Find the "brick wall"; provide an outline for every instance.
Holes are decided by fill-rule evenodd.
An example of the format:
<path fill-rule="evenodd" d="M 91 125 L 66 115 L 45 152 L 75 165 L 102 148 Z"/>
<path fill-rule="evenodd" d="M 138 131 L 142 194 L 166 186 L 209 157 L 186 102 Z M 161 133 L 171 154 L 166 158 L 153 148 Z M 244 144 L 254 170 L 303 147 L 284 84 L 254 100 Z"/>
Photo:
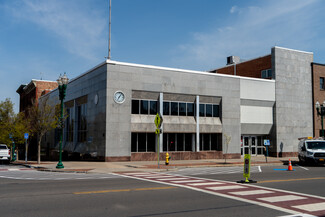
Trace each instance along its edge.
<path fill-rule="evenodd" d="M 33 80 L 27 85 L 26 85 L 20 93 L 20 102 L 19 109 L 20 107 L 20 112 L 23 112 L 35 102 L 38 103 L 38 98 L 43 94 L 58 87 L 56 86 L 58 86 L 57 82 L 37 80 Z"/>
<path fill-rule="evenodd" d="M 47 93 L 49 90 L 52 90 L 58 87 L 58 86 L 57 82 L 45 81 L 35 81 L 36 89 L 36 98 L 38 102 L 38 98 L 43 95 L 42 94 L 46 89 Z"/>
<path fill-rule="evenodd" d="M 241 76 L 257 78 L 261 78 L 261 71 L 267 69 L 271 69 L 271 55 L 266 55 L 268 56 L 261 57 L 251 60 L 236 64 L 237 65 L 230 65 L 213 71 L 211 72 L 223 74 L 235 75 L 235 66 L 236 68 L 236 75 Z"/>
<path fill-rule="evenodd" d="M 325 80 L 325 64 L 312 63 L 313 85 L 313 114 L 314 136 L 318 137 L 321 136 L 319 131 L 321 130 L 321 117 L 319 116 L 317 116 L 317 112 L 315 106 L 315 105 L 317 101 L 322 105 L 325 99 L 325 90 L 321 90 L 320 85 L 320 77 L 323 77 Z"/>

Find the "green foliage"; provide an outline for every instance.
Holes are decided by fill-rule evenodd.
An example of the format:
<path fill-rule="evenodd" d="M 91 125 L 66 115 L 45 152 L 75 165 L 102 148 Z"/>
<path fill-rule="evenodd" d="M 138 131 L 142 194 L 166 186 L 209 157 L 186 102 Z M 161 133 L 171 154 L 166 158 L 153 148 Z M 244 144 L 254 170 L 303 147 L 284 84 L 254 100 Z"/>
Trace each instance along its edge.
<path fill-rule="evenodd" d="M 20 144 L 20 143 L 24 143 L 24 135 L 27 131 L 27 120 L 24 115 L 25 114 L 15 114 L 14 111 L 13 107 L 14 105 L 8 97 L 5 101 L 1 101 L 0 104 L 0 142 L 1 144 L 5 144 L 11 147 L 12 143 L 11 139 L 9 138 L 9 134 L 13 134 L 12 135 L 14 142 Z"/>
<path fill-rule="evenodd" d="M 38 140 L 38 164 L 40 164 L 40 156 L 41 142 L 44 135 L 49 131 L 57 127 L 59 122 L 58 113 L 56 107 L 51 105 L 49 102 L 48 97 L 45 97 L 40 100 L 38 105 L 33 105 L 33 106 L 29 108 L 28 113 L 29 124 L 29 128 L 31 135 L 36 136 L 37 136 Z"/>

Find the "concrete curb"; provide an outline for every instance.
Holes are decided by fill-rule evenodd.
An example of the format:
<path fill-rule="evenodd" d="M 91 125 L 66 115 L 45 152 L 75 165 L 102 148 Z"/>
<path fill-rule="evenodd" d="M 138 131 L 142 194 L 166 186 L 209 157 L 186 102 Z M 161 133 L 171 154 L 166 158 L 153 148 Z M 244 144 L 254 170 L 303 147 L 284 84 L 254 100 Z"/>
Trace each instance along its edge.
<path fill-rule="evenodd" d="M 33 165 L 33 162 L 29 163 L 21 162 L 13 162 L 14 165 L 19 165 L 34 169 L 39 171 L 50 172 L 73 173 L 112 173 L 129 171 L 146 172 L 161 172 L 176 171 L 180 169 L 186 168 L 215 167 L 232 167 L 236 166 L 239 167 L 243 167 L 244 164 L 242 160 L 238 161 L 228 162 L 227 163 L 221 162 L 211 161 L 201 162 L 203 161 L 181 162 L 176 162 L 167 166 L 163 164 L 160 164 L 160 168 L 156 168 L 159 166 L 150 162 L 142 162 L 144 163 L 134 162 L 132 165 L 132 162 L 122 165 L 111 165 L 108 167 L 104 164 L 97 165 L 95 164 L 93 168 L 89 168 L 88 165 L 83 167 L 79 165 L 75 168 L 73 168 L 75 164 L 71 164 L 67 163 L 68 165 L 65 169 L 56 169 L 52 162 L 48 163 L 44 162 L 42 166 L 38 165 Z M 286 159 L 270 159 L 270 161 L 266 163 L 265 161 L 258 160 L 254 162 L 250 162 L 252 166 L 261 166 L 286 165 Z M 46 164 L 50 165 L 47 168 Z"/>

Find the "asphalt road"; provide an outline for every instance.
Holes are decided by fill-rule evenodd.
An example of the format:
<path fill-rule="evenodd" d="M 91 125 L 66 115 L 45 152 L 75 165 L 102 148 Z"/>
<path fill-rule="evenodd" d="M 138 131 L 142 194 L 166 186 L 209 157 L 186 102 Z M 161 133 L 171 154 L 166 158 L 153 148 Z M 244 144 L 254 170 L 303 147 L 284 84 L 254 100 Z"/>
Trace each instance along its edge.
<path fill-rule="evenodd" d="M 241 216 L 284 216 L 290 214 L 278 210 L 210 194 L 181 187 L 122 177 L 103 179 L 99 177 L 94 177 L 89 179 L 39 180 L 0 178 L 0 216 L 67 216 L 71 217 L 78 216 Z M 262 173 L 253 173 L 251 178 L 257 181 L 254 185 L 286 190 L 325 197 L 325 167 L 302 167 L 294 166 L 295 171 L 288 172 L 274 169 L 285 168 L 285 166 L 274 166 L 270 167 L 262 166 Z M 192 177 L 198 177 L 219 180 L 226 180 L 234 182 L 242 179 L 242 174 L 202 174 Z M 6 167 L 0 165 L 0 169 Z"/>

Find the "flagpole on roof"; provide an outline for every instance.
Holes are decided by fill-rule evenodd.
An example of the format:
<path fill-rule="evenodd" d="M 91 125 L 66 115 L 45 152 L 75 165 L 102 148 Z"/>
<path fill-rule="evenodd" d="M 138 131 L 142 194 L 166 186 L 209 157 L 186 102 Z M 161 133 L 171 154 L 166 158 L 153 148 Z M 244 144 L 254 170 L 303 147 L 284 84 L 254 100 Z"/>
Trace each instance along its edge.
<path fill-rule="evenodd" d="M 107 59 L 110 60 L 111 58 L 111 0 L 109 0 L 109 36 L 108 51 L 108 55 Z"/>

